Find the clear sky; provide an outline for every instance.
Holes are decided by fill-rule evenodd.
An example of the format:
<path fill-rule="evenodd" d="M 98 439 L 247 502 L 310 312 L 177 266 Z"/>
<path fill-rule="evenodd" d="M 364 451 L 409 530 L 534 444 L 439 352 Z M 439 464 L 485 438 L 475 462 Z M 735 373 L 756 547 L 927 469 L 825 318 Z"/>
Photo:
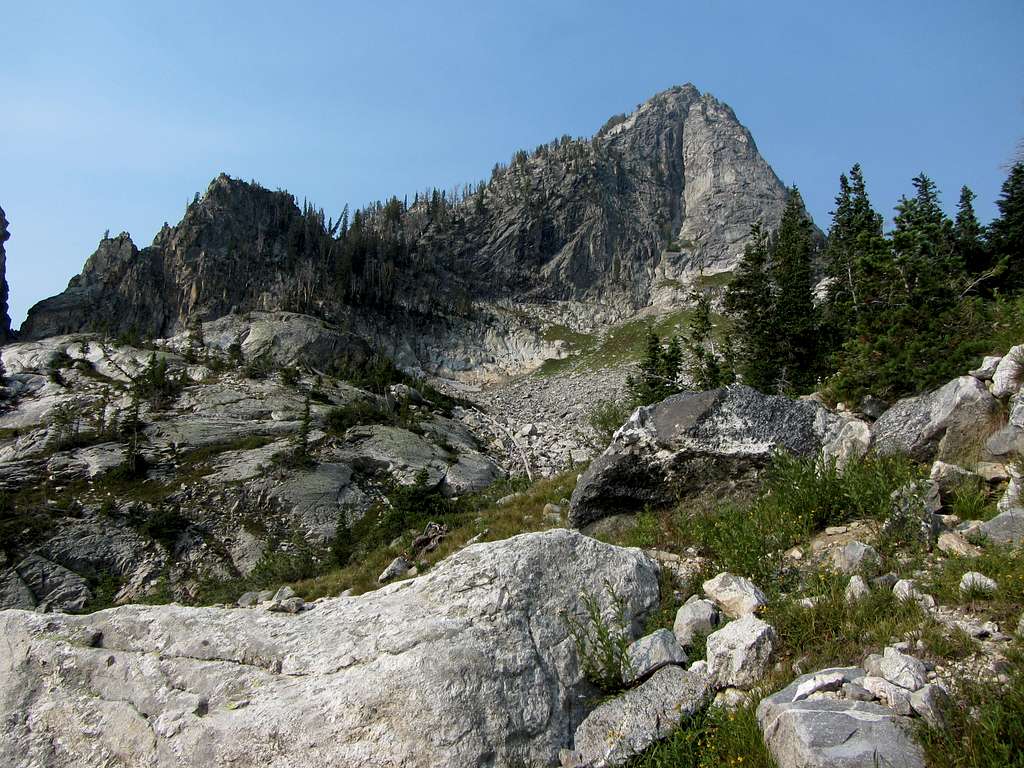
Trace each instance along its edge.
<path fill-rule="evenodd" d="M 494 163 L 563 134 L 590 135 L 611 115 L 632 108 L 661 89 L 688 81 L 730 104 L 784 182 L 798 184 L 817 223 L 826 230 L 839 172 L 861 161 L 875 205 L 887 215 L 921 169 L 935 178 L 951 210 L 963 183 L 976 190 L 981 218 L 989 219 L 1009 161 L 1024 132 L 1024 3 L 1020 0 L 901 0 L 852 2 L 735 0 L 610 1 L 326 2 L 84 2 L 36 3 L 0 0 L 4 31 L 0 56 L 0 203 L 12 224 L 7 246 L 12 315 L 17 326 L 32 303 L 60 291 L 93 250 L 104 231 L 129 231 L 139 246 L 148 245 L 163 222 L 177 223 L 187 202 L 221 171 L 304 197 L 336 214 L 342 206 L 487 178 Z"/>

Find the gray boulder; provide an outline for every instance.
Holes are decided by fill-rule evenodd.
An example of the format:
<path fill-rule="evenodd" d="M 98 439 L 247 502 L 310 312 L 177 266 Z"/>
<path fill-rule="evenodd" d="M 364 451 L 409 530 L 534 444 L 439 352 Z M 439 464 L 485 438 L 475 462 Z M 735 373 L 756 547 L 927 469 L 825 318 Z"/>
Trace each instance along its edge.
<path fill-rule="evenodd" d="M 748 615 L 729 623 L 707 637 L 706 652 L 708 673 L 715 685 L 720 688 L 731 687 L 749 687 L 758 681 L 765 673 L 778 636 L 771 626 L 752 615 Z"/>
<path fill-rule="evenodd" d="M 865 674 L 859 668 L 837 668 L 802 676 L 780 691 L 763 699 L 757 709 L 757 717 L 766 745 L 780 768 L 873 768 L 880 765 L 889 768 L 925 768 L 923 752 L 890 709 L 873 702 L 825 697 L 796 701 L 796 695 L 800 686 L 817 675 L 834 672 L 841 673 L 848 685 Z"/>
<path fill-rule="evenodd" d="M 0 717 L 0 755 L 16 755 L 26 765 L 85 768 L 124 764 L 159 768 L 186 765 L 263 765 L 366 768 L 384 763 L 403 766 L 553 764 L 586 716 L 586 701 L 595 691 L 585 680 L 563 615 L 581 610 L 577 596 L 585 591 L 598 597 L 602 611 L 614 611 L 605 584 L 625 599 L 625 620 L 637 626 L 658 603 L 657 566 L 639 551 L 609 546 L 565 529 L 466 547 L 417 580 L 399 583 L 362 596 L 324 599 L 300 619 L 284 614 L 228 609 L 130 605 L 86 616 L 0 611 Z M 656 730 L 674 725 L 670 720 L 700 705 L 706 684 L 675 666 L 656 672 L 646 691 L 666 691 Z M 688 696 L 679 675 L 687 675 Z"/>
<path fill-rule="evenodd" d="M 998 398 L 1004 398 L 1015 394 L 1020 390 L 1022 381 L 1024 377 L 1024 345 L 1018 345 L 1011 348 L 999 362 L 992 376 L 992 394 Z"/>
<path fill-rule="evenodd" d="M 590 465 L 578 483 L 570 503 L 569 522 L 579 528 L 612 514 L 638 511 L 646 505 L 667 504 L 708 489 L 727 488 L 752 480 L 777 449 L 801 456 L 819 456 L 826 444 L 832 444 L 844 429 L 846 421 L 817 403 L 766 395 L 745 386 L 737 385 L 706 392 L 677 394 L 653 406 L 638 408 L 617 432 L 609 448 Z"/>
<path fill-rule="evenodd" d="M 643 680 L 662 667 L 670 665 L 685 665 L 687 658 L 672 632 L 666 629 L 660 629 L 633 642 L 627 649 L 627 654 L 631 676 L 630 684 Z"/>
<path fill-rule="evenodd" d="M 641 752 L 658 740 L 666 737 L 675 729 L 682 718 L 695 714 L 706 707 L 710 698 L 711 688 L 708 677 L 699 671 L 683 669 L 677 666 L 670 666 L 661 669 L 642 685 L 597 707 L 580 725 L 575 734 L 575 758 L 577 763 L 595 768 L 620 765 Z"/>
<path fill-rule="evenodd" d="M 705 595 L 720 607 L 722 611 L 732 618 L 737 618 L 754 613 L 767 604 L 767 597 L 753 582 L 744 577 L 739 577 L 727 572 L 723 572 L 703 583 L 702 587 Z"/>
<path fill-rule="evenodd" d="M 911 691 L 916 690 L 924 685 L 927 679 L 927 672 L 923 663 L 919 660 L 892 647 L 885 647 L 879 665 L 880 676 L 894 684 Z"/>
<path fill-rule="evenodd" d="M 900 400 L 880 417 L 872 426 L 873 448 L 880 455 L 903 454 L 919 461 L 941 460 L 954 462 L 963 456 L 974 454 L 998 425 L 1000 405 L 981 381 L 971 376 L 962 376 L 929 393 Z"/>
<path fill-rule="evenodd" d="M 878 552 L 871 546 L 859 541 L 851 541 L 841 548 L 832 551 L 832 557 L 833 566 L 841 573 L 848 575 L 869 571 L 876 571 L 881 561 Z"/>
<path fill-rule="evenodd" d="M 853 575 L 850 579 L 844 591 L 845 600 L 849 603 L 853 603 L 870 596 L 870 589 L 867 583 L 861 575 Z"/>
<path fill-rule="evenodd" d="M 988 381 L 992 379 L 1003 356 L 985 356 L 981 364 L 978 368 L 969 371 L 970 375 L 983 381 Z"/>
<path fill-rule="evenodd" d="M 974 571 L 969 571 L 964 574 L 960 582 L 959 587 L 960 591 L 966 593 L 974 592 L 989 593 L 995 592 L 998 588 L 997 582 L 981 573 Z"/>
<path fill-rule="evenodd" d="M 912 714 L 912 710 L 910 698 L 911 691 L 882 677 L 868 675 L 864 677 L 861 684 L 872 695 L 899 715 L 908 716 Z"/>
<path fill-rule="evenodd" d="M 378 583 L 384 584 L 407 575 L 414 566 L 413 563 L 409 562 L 406 557 L 400 555 L 392 560 L 392 561 L 378 577 Z"/>
<path fill-rule="evenodd" d="M 678 610 L 674 622 L 673 631 L 678 644 L 684 648 L 690 647 L 696 638 L 709 635 L 719 623 L 719 612 L 716 606 L 711 600 L 702 599 L 693 594 Z"/>
<path fill-rule="evenodd" d="M 949 698 L 944 689 L 934 684 L 928 684 L 910 694 L 910 703 L 915 713 L 919 715 L 930 727 L 937 729 L 945 728 L 946 724 L 943 710 L 949 705 Z"/>
<path fill-rule="evenodd" d="M 980 531 L 985 537 L 991 541 L 1002 544 L 1019 545 L 1024 543 L 1024 508 L 1018 507 L 1001 512 L 993 518 L 981 524 Z"/>

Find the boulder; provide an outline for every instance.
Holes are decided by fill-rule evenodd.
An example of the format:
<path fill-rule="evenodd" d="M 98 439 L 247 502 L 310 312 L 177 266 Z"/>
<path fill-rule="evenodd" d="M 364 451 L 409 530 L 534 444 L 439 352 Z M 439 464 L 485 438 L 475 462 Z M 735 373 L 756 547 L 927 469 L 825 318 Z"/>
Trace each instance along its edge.
<path fill-rule="evenodd" d="M 1018 545 L 1024 543 L 1024 507 L 1017 507 L 1001 512 L 993 518 L 979 525 L 979 532 L 991 541 L 1001 544 Z"/>
<path fill-rule="evenodd" d="M 923 663 L 919 660 L 892 647 L 886 647 L 879 663 L 879 673 L 882 678 L 894 684 L 911 691 L 916 690 L 924 685 L 927 679 L 927 672 Z"/>
<path fill-rule="evenodd" d="M 855 668 L 828 669 L 802 676 L 780 691 L 763 699 L 757 709 L 757 717 L 766 745 L 780 768 L 872 768 L 877 765 L 892 768 L 925 768 L 923 752 L 891 710 L 877 703 L 857 700 L 824 698 L 796 701 L 796 694 L 801 685 L 816 676 L 825 673 L 840 673 L 849 685 L 864 674 L 862 670 Z"/>
<path fill-rule="evenodd" d="M 910 696 L 910 703 L 913 710 L 932 728 L 941 729 L 946 727 L 943 711 L 949 704 L 949 698 L 944 689 L 934 684 L 928 684 L 915 691 Z"/>
<path fill-rule="evenodd" d="M 801 456 L 820 456 L 826 444 L 835 444 L 847 421 L 816 403 L 766 395 L 740 384 L 710 391 L 675 395 L 657 404 L 637 409 L 616 433 L 610 446 L 591 463 L 573 492 L 568 519 L 573 526 L 582 527 L 609 515 L 639 511 L 646 505 L 662 505 L 709 489 L 726 488 L 752 481 L 777 449 Z M 833 445 L 833 453 L 841 449 Z"/>
<path fill-rule="evenodd" d="M 983 381 L 988 381 L 992 379 L 1003 356 L 985 356 L 980 366 L 969 371 L 969 375 L 973 376 Z"/>
<path fill-rule="evenodd" d="M 869 675 L 863 678 L 861 684 L 863 688 L 899 715 L 908 716 L 912 714 L 911 699 L 910 701 L 911 691 L 881 677 Z"/>
<path fill-rule="evenodd" d="M 669 665 L 686 665 L 687 658 L 672 632 L 666 629 L 659 629 L 653 633 L 639 639 L 630 644 L 627 650 L 627 655 L 631 677 L 628 683 L 633 684 L 647 678 L 655 671 Z"/>
<path fill-rule="evenodd" d="M 901 579 L 896 582 L 892 588 L 893 593 L 899 600 L 912 600 L 916 602 L 923 608 L 927 610 L 935 607 L 935 599 L 931 595 L 921 592 L 917 587 L 915 582 L 910 579 Z"/>
<path fill-rule="evenodd" d="M 751 614 L 729 623 L 707 637 L 706 652 L 708 673 L 716 687 L 748 687 L 754 684 L 764 675 L 777 639 L 776 633 L 771 626 Z"/>
<path fill-rule="evenodd" d="M 850 579 L 844 591 L 844 597 L 848 603 L 853 603 L 870 596 L 870 589 L 867 583 L 861 575 L 853 575 Z"/>
<path fill-rule="evenodd" d="M 696 595 L 692 595 L 678 610 L 674 622 L 673 631 L 678 644 L 684 648 L 691 647 L 695 639 L 699 637 L 705 637 L 711 633 L 719 623 L 719 613 L 717 607 L 712 601 L 700 598 Z"/>
<path fill-rule="evenodd" d="M 974 558 L 982 555 L 982 550 L 978 547 L 970 543 L 960 533 L 947 531 L 939 535 L 937 545 L 938 549 L 945 554 L 968 558 Z"/>
<path fill-rule="evenodd" d="M 620 765 L 641 752 L 655 742 L 667 736 L 675 729 L 682 718 L 696 714 L 707 706 L 712 691 L 708 677 L 698 670 L 685 670 L 677 666 L 669 666 L 661 669 L 640 686 L 598 706 L 579 726 L 575 734 L 574 745 L 577 764 L 597 767 Z"/>
<path fill-rule="evenodd" d="M 872 427 L 873 449 L 880 455 L 903 454 L 919 461 L 931 461 L 935 459 L 956 462 L 960 457 L 973 455 L 997 426 L 1000 409 L 999 404 L 981 381 L 971 376 L 962 376 L 929 393 L 900 400 L 877 420 Z"/>
<path fill-rule="evenodd" d="M 799 684 L 793 698 L 794 702 L 803 700 L 816 693 L 839 691 L 846 682 L 845 673 L 838 671 L 824 671 L 816 674 Z"/>
<path fill-rule="evenodd" d="M 937 486 L 940 496 L 947 504 L 952 501 L 958 491 L 973 487 L 977 488 L 981 486 L 982 478 L 977 474 L 955 464 L 939 461 L 935 461 L 931 467 L 929 480 Z"/>
<path fill-rule="evenodd" d="M 968 593 L 972 592 L 989 593 L 995 592 L 998 586 L 996 581 L 976 571 L 969 571 L 963 575 L 959 585 L 961 592 Z"/>
<path fill-rule="evenodd" d="M 0 755 L 16 755 L 25 765 L 89 768 L 119 764 L 175 768 L 182 765 L 262 765 L 367 768 L 384 764 L 402 766 L 552 764 L 584 719 L 594 688 L 585 680 L 563 615 L 580 611 L 579 593 L 595 594 L 603 612 L 615 611 L 608 589 L 623 597 L 626 622 L 636 628 L 659 601 L 657 566 L 640 551 L 609 546 L 567 530 L 556 530 L 466 547 L 421 577 L 356 597 L 323 599 L 299 621 L 293 615 L 214 608 L 128 605 L 85 616 L 0 611 Z M 664 706 L 650 722 L 656 732 L 703 703 L 707 684 L 676 666 L 658 671 L 640 690 L 665 692 Z"/>
<path fill-rule="evenodd" d="M 767 598 L 763 592 L 747 578 L 735 576 L 727 572 L 723 572 L 711 579 L 704 582 L 702 586 L 705 595 L 720 607 L 722 611 L 732 618 L 737 618 L 756 612 L 767 603 Z"/>
<path fill-rule="evenodd" d="M 1019 345 L 1011 348 L 1008 352 L 998 363 L 992 377 L 992 395 L 998 398 L 1004 398 L 1015 394 L 1020 390 L 1022 381 L 1024 377 L 1024 366 L 1022 362 L 1024 358 L 1024 345 Z"/>
<path fill-rule="evenodd" d="M 405 557 L 400 555 L 392 560 L 390 564 L 385 569 L 378 577 L 378 583 L 383 584 L 405 576 L 415 566 Z"/>
<path fill-rule="evenodd" d="M 871 571 L 877 572 L 881 559 L 877 551 L 869 545 L 859 541 L 850 541 L 843 547 L 832 551 L 832 560 L 834 568 L 841 573 L 848 575 Z"/>

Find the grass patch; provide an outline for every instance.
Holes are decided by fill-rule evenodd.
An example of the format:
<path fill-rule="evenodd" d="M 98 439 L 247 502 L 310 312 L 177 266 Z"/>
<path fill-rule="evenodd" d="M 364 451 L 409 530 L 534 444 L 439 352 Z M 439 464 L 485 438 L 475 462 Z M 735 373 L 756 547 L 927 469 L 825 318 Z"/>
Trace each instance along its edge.
<path fill-rule="evenodd" d="M 684 309 L 662 315 L 636 318 L 608 329 L 598 338 L 591 337 L 578 352 L 565 358 L 548 360 L 536 371 L 537 375 L 548 376 L 570 370 L 594 370 L 617 366 L 638 360 L 643 356 L 648 332 L 653 330 L 661 338 L 682 334 L 688 326 L 692 315 L 692 310 Z M 716 315 L 713 319 L 717 328 L 722 324 L 723 318 Z"/>
<path fill-rule="evenodd" d="M 666 739 L 654 745 L 638 757 L 624 764 L 628 768 L 723 768 L 727 766 L 742 766 L 746 768 L 775 768 L 775 764 L 763 741 L 756 717 L 756 700 L 732 712 L 713 707 L 700 714 L 686 720 Z"/>
<path fill-rule="evenodd" d="M 855 519 L 882 519 L 890 512 L 890 493 L 913 477 L 917 471 L 911 463 L 901 458 L 872 458 L 852 463 L 841 473 L 833 466 L 821 468 L 814 458 L 801 459 L 779 452 L 765 473 L 761 493 L 751 502 L 731 501 L 695 510 L 688 504 L 679 509 L 676 528 L 684 533 L 689 543 L 702 549 L 711 556 L 719 568 L 746 575 L 769 592 L 787 590 L 793 573 L 787 575 L 786 550 L 807 540 L 815 531 Z"/>
<path fill-rule="evenodd" d="M 949 706 L 944 709 L 945 728 L 930 728 L 922 724 L 918 731 L 918 737 L 924 749 L 928 766 L 934 768 L 1024 768 L 1024 654 L 1019 643 L 1010 648 L 1007 657 L 1010 667 L 1008 684 L 1000 684 L 992 681 L 960 680 L 954 685 Z"/>
<path fill-rule="evenodd" d="M 559 503 L 571 494 L 579 468 L 527 485 L 525 478 L 516 477 L 496 483 L 484 491 L 462 497 L 445 521 L 449 526 L 449 533 L 435 551 L 422 555 L 421 560 L 427 569 L 464 546 L 469 539 L 481 534 L 480 541 L 496 541 L 522 533 L 556 527 L 544 520 L 541 511 L 546 503 Z M 355 555 L 346 566 L 332 568 L 326 572 L 291 584 L 298 594 L 308 600 L 323 596 L 336 595 L 349 588 L 358 594 L 378 588 L 377 577 L 399 552 L 384 544 L 368 551 L 358 551 L 358 538 L 353 541 Z M 496 500 L 513 493 L 518 494 L 499 507 Z M 359 534 L 353 529 L 354 537 Z"/>
<path fill-rule="evenodd" d="M 923 590 L 933 595 L 942 604 L 967 604 L 972 610 L 1000 623 L 1010 622 L 1014 626 L 1021 613 L 1021 608 L 1024 603 L 1024 550 L 1009 547 L 983 543 L 981 556 L 973 558 L 951 556 L 943 559 L 922 583 Z M 967 571 L 977 571 L 995 580 L 999 588 L 991 593 L 976 591 L 966 595 L 960 591 L 960 581 Z"/>

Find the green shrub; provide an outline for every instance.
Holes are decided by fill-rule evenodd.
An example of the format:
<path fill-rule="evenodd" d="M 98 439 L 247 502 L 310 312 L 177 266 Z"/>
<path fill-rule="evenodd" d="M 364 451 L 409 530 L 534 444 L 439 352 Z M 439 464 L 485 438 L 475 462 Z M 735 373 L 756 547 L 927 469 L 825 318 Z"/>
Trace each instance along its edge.
<path fill-rule="evenodd" d="M 342 435 L 350 428 L 357 425 L 384 424 L 391 422 L 391 417 L 386 408 L 375 401 L 367 400 L 356 400 L 354 401 L 331 409 L 328 413 L 325 420 L 325 428 L 330 434 Z"/>
<path fill-rule="evenodd" d="M 623 689 L 630 676 L 630 664 L 627 651 L 631 641 L 625 616 L 625 599 L 614 591 L 609 583 L 605 585 L 614 611 L 611 621 L 606 621 L 602 613 L 600 602 L 596 596 L 588 593 L 581 594 L 581 600 L 586 616 L 581 619 L 569 613 L 564 614 L 569 633 L 573 640 L 584 676 L 589 681 L 605 694 L 613 694 Z"/>
<path fill-rule="evenodd" d="M 160 356 L 153 352 L 144 371 L 132 381 L 132 385 L 137 398 L 148 400 L 153 410 L 163 410 L 171 406 L 184 387 L 179 377 L 171 374 L 168 361 L 165 356 Z"/>
<path fill-rule="evenodd" d="M 589 423 L 598 435 L 602 445 L 606 446 L 611 443 L 614 432 L 627 421 L 633 410 L 625 401 L 602 400 L 598 402 L 588 416 Z"/>
<path fill-rule="evenodd" d="M 891 506 L 890 493 L 915 475 L 910 462 L 900 458 L 870 458 L 849 464 L 841 474 L 834 466 L 821 467 L 816 458 L 798 458 L 779 452 L 766 472 L 760 494 L 751 502 L 728 501 L 708 510 L 694 512 L 687 506 L 680 507 L 676 527 L 711 555 L 719 567 L 748 576 L 767 589 L 784 589 L 785 551 L 796 544 L 806 541 L 815 531 L 856 518 L 882 519 L 888 514 Z"/>
<path fill-rule="evenodd" d="M 170 506 L 160 506 L 146 517 L 131 521 L 136 529 L 142 534 L 161 544 L 169 551 L 173 552 L 179 536 L 188 529 L 191 524 L 189 520 L 182 515 L 178 509 Z"/>

